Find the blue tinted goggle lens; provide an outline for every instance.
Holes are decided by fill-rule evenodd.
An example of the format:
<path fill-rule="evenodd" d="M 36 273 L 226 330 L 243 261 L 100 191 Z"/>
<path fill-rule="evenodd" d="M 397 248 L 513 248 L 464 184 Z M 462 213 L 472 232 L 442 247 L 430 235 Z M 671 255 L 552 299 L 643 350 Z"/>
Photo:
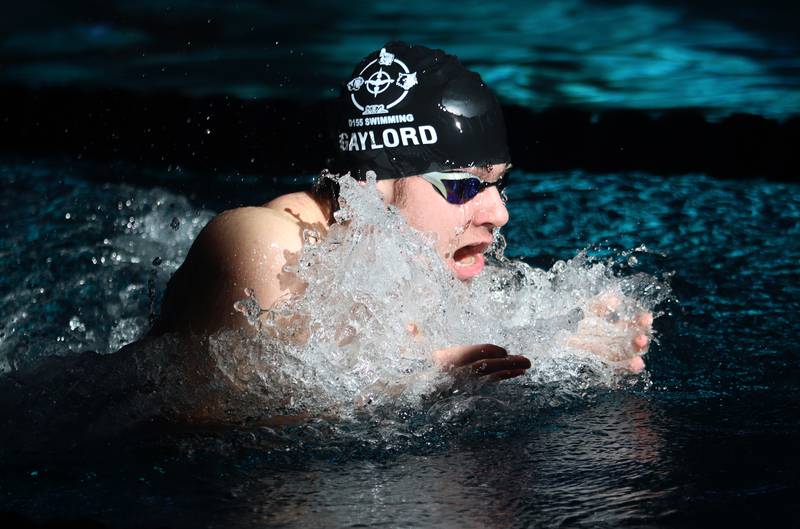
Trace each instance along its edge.
<path fill-rule="evenodd" d="M 469 173 L 438 173 L 428 173 L 420 175 L 425 179 L 446 199 L 448 203 L 459 205 L 466 203 L 488 187 L 496 186 L 500 192 L 505 188 L 507 182 L 507 174 L 501 178 L 494 182 L 486 182 Z"/>

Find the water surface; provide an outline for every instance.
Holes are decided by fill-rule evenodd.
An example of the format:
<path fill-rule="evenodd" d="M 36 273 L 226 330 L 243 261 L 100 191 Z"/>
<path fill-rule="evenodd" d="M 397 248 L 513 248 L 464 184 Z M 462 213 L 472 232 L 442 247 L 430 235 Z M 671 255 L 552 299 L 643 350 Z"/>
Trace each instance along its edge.
<path fill-rule="evenodd" d="M 414 407 L 387 408 L 342 419 L 317 418 L 288 428 L 258 423 L 190 428 L 162 423 L 62 449 L 70 444 L 69 432 L 47 440 L 51 449 L 22 457 L 3 451 L 0 508 L 38 517 L 87 516 L 116 526 L 227 527 L 381 524 L 400 527 L 571 526 L 589 527 L 747 525 L 772 520 L 788 526 L 798 522 L 798 424 L 800 365 L 796 349 L 800 215 L 797 185 L 758 181 L 718 181 L 699 174 L 667 178 L 646 174 L 574 174 L 514 174 L 509 191 L 508 255 L 545 268 L 588 247 L 590 254 L 619 261 L 619 273 L 645 272 L 670 278 L 675 300 L 659 307 L 666 314 L 655 321 L 659 339 L 647 356 L 648 374 L 618 388 L 589 387 L 583 394 L 566 394 L 556 383 L 535 388 L 510 383 L 473 390 L 469 395 L 443 394 Z M 89 349 L 107 354 L 145 330 L 150 309 L 199 228 L 216 210 L 294 189 L 306 182 L 263 182 L 228 174 L 201 196 L 176 191 L 175 181 L 192 175 L 153 174 L 165 187 L 137 187 L 134 167 L 128 184 L 89 184 L 88 175 L 108 167 L 43 160 L 5 160 L 2 165 L 3 293 L 0 357 L 6 370 L 32 365 L 51 355 L 70 355 Z M 636 262 L 623 252 L 644 245 L 650 250 L 635 252 Z"/>
<path fill-rule="evenodd" d="M 539 110 L 554 105 L 578 105 L 594 109 L 619 108 L 654 110 L 694 107 L 717 117 L 740 111 L 780 118 L 800 112 L 800 64 L 797 59 L 800 42 L 796 37 L 797 8 L 784 2 L 728 3 L 723 7 L 712 1 L 683 3 L 552 0 L 533 3 L 517 0 L 488 4 L 477 2 L 402 2 L 377 0 L 340 5 L 317 1 L 280 5 L 241 2 L 220 4 L 189 2 L 115 2 L 70 10 L 43 9 L 41 5 L 16 5 L 5 11 L 5 32 L 0 41 L 0 56 L 6 64 L 0 80 L 32 86 L 64 85 L 95 88 L 113 87 L 137 91 L 173 91 L 193 95 L 226 94 L 246 98 L 272 98 L 311 101 L 335 95 L 341 81 L 350 75 L 354 62 L 393 38 L 445 49 L 482 74 L 502 100 Z"/>

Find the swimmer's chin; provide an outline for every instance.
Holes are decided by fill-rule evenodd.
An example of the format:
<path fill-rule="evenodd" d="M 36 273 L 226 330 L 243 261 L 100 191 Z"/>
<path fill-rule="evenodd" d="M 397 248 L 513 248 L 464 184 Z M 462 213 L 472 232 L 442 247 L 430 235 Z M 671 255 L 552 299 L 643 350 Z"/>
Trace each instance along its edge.
<path fill-rule="evenodd" d="M 480 274 L 483 270 L 485 266 L 485 259 L 483 253 L 478 253 L 476 254 L 472 254 L 465 258 L 457 261 L 450 259 L 448 260 L 448 264 L 457 279 L 462 281 L 466 281 Z"/>

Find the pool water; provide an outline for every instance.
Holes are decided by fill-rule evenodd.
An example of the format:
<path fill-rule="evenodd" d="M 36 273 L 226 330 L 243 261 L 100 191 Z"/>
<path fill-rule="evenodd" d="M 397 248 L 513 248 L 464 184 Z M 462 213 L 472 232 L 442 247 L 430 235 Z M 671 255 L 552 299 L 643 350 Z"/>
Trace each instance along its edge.
<path fill-rule="evenodd" d="M 354 61 L 389 40 L 397 38 L 449 51 L 481 74 L 502 100 L 536 110 L 564 104 L 596 109 L 620 108 L 646 110 L 696 108 L 720 118 L 738 111 L 776 118 L 789 117 L 800 110 L 796 5 L 785 1 L 739 2 L 723 6 L 714 0 L 625 2 L 581 0 L 508 0 L 500 3 L 462 2 L 455 9 L 451 2 L 370 0 L 341 5 L 317 0 L 279 5 L 251 2 L 203 3 L 184 1 L 132 3 L 112 0 L 102 10 L 91 4 L 64 11 L 27 4 L 9 6 L 0 25 L 9 35 L 0 41 L 0 60 L 8 64 L 0 73 L 0 81 L 32 86 L 112 87 L 147 92 L 174 91 L 194 96 L 226 94 L 244 99 L 264 98 L 315 101 L 332 96 L 341 81 L 351 73 Z"/>
<path fill-rule="evenodd" d="M 191 427 L 153 417 L 135 429 L 100 431 L 77 439 L 70 428 L 31 434 L 26 445 L 6 445 L 0 454 L 0 509 L 40 519 L 84 517 L 119 527 L 283 527 L 379 525 L 398 527 L 574 526 L 578 527 L 752 525 L 773 521 L 785 526 L 799 525 L 800 370 L 794 316 L 800 309 L 800 185 L 765 181 L 720 181 L 703 175 L 573 174 L 514 174 L 508 194 L 507 256 L 544 269 L 585 249 L 596 258 L 615 260 L 620 275 L 642 272 L 669 279 L 673 297 L 658 307 L 657 340 L 646 357 L 648 371 L 612 388 L 592 386 L 566 395 L 557 382 L 535 386 L 506 383 L 435 395 L 416 405 L 364 411 L 344 418 L 322 416 L 287 425 L 245 420 Z M 199 177 L 176 169 L 156 171 L 118 164 L 111 167 L 71 161 L 5 159 L 0 163 L 2 248 L 0 324 L 0 393 L 26 390 L 15 376 L 64 355 L 65 372 L 86 373 L 68 363 L 88 349 L 105 355 L 136 339 L 146 329 L 170 274 L 180 263 L 196 233 L 215 212 L 304 187 L 311 179 L 264 180 L 236 174 L 203 178 L 204 190 L 191 185 Z M 91 395 L 91 386 L 113 383 L 115 372 L 96 370 L 108 380 L 76 378 L 70 388 L 46 388 L 14 410 L 4 400 L 0 418 L 43 416 L 66 395 Z M 110 417 L 123 408 L 112 392 L 107 402 L 93 402 L 87 413 Z"/>

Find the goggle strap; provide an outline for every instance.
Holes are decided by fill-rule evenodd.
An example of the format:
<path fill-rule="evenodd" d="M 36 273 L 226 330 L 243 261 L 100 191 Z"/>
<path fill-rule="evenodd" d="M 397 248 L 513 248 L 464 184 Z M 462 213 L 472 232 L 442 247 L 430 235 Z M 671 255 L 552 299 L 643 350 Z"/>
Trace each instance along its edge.
<path fill-rule="evenodd" d="M 424 177 L 430 176 L 432 179 L 443 180 L 461 180 L 475 178 L 481 180 L 476 175 L 468 172 L 435 172 L 429 172 L 422 175 Z"/>
<path fill-rule="evenodd" d="M 434 186 L 437 190 L 443 197 L 447 197 L 448 193 L 441 179 L 437 177 L 433 176 L 434 177 L 428 176 L 436 174 L 436 173 L 427 173 L 422 175 L 421 175 L 425 180 Z M 438 173 L 439 174 L 445 174 L 443 173 Z"/>

